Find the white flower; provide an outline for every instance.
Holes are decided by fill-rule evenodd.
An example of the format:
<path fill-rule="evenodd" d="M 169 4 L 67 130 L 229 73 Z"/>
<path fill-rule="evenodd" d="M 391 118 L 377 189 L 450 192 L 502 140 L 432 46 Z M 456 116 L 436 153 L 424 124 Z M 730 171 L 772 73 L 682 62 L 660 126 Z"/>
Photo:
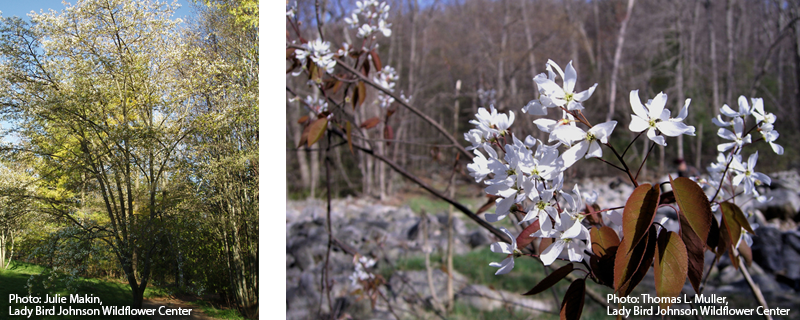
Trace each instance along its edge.
<path fill-rule="evenodd" d="M 546 115 L 547 111 L 546 108 L 553 108 L 557 107 L 557 106 L 547 94 L 543 87 L 537 85 L 539 93 L 539 98 L 532 100 L 522 108 L 522 112 L 534 115 Z M 549 76 L 543 73 L 535 76 L 533 80 L 537 84 L 546 80 L 555 81 L 555 74 L 552 69 L 548 64 L 547 67 Z"/>
<path fill-rule="evenodd" d="M 295 54 L 296 58 L 301 61 L 303 65 L 305 65 L 308 57 L 319 67 L 325 69 L 327 73 L 332 73 L 337 62 L 333 58 L 334 54 L 329 51 L 330 43 L 326 41 L 322 41 L 321 39 L 317 39 L 303 45 L 304 49 L 296 49 Z M 296 74 L 293 73 L 295 76 L 299 74 L 299 72 Z"/>
<path fill-rule="evenodd" d="M 584 251 L 587 247 L 586 243 L 582 240 L 588 240 L 590 243 L 590 236 L 588 230 L 583 226 L 581 222 L 585 216 L 579 214 L 571 215 L 563 211 L 560 218 L 561 222 L 552 236 L 558 239 L 550 245 L 541 253 L 540 258 L 545 266 L 552 264 L 561 254 L 566 247 L 569 260 L 576 262 L 582 261 L 584 256 Z"/>
<path fill-rule="evenodd" d="M 370 35 L 375 31 L 372 26 L 368 24 L 364 24 L 359 28 L 357 36 L 359 38 L 366 38 Z"/>
<path fill-rule="evenodd" d="M 512 243 L 500 242 L 493 243 L 490 248 L 492 252 L 499 253 L 503 253 L 509 255 L 509 256 L 499 263 L 493 262 L 488 265 L 500 268 L 495 274 L 496 275 L 505 274 L 509 272 L 513 269 L 514 265 L 514 259 L 515 255 L 520 253 L 517 247 L 516 238 L 504 227 L 498 228 L 507 235 L 511 239 Z"/>
<path fill-rule="evenodd" d="M 734 131 L 732 132 L 729 130 L 724 128 L 720 128 L 717 133 L 719 137 L 729 140 L 733 140 L 733 142 L 720 144 L 717 148 L 719 152 L 724 152 L 730 149 L 735 146 L 740 147 L 746 144 L 751 143 L 751 137 L 748 133 L 746 136 L 742 137 L 744 133 L 744 123 L 742 117 L 736 117 L 733 121 L 733 127 Z"/>
<path fill-rule="evenodd" d="M 608 121 L 594 126 L 585 132 L 581 129 L 575 126 L 560 126 L 551 132 L 551 137 L 554 137 L 566 145 L 573 145 L 561 155 L 564 163 L 564 168 L 570 167 L 581 158 L 602 157 L 602 150 L 598 141 L 604 144 L 608 143 L 608 138 L 618 122 L 614 121 Z"/>
<path fill-rule="evenodd" d="M 737 242 L 736 247 L 737 251 L 743 240 L 747 245 L 748 247 L 752 247 L 753 243 L 752 236 L 746 229 L 742 227 L 741 230 L 740 237 Z M 759 226 L 759 225 L 755 223 L 754 222 L 751 226 L 751 227 L 754 232 Z"/>
<path fill-rule="evenodd" d="M 633 90 L 630 94 L 630 101 L 634 113 L 628 128 L 633 132 L 641 132 L 648 129 L 647 134 L 649 139 L 663 146 L 666 146 L 665 138 L 657 134 L 656 130 L 666 136 L 675 137 L 681 134 L 694 135 L 695 129 L 693 126 L 687 126 L 682 122 L 688 114 L 688 109 L 691 99 L 687 99 L 677 118 L 670 118 L 670 114 L 669 110 L 664 109 L 667 99 L 667 95 L 662 92 L 657 95 L 653 100 L 648 102 L 647 106 L 641 104 L 638 94 L 638 90 Z"/>
<path fill-rule="evenodd" d="M 491 171 L 489 168 L 489 163 L 496 160 L 498 156 L 495 151 L 491 148 L 484 148 L 484 150 L 491 156 L 487 159 L 482 153 L 477 150 L 473 150 L 474 154 L 477 156 L 473 158 L 473 163 L 467 165 L 468 170 L 470 171 L 470 175 L 474 178 L 476 182 L 481 182 Z"/>
<path fill-rule="evenodd" d="M 758 158 L 758 153 L 757 151 L 749 157 L 745 167 L 737 158 L 732 161 L 730 167 L 736 171 L 736 176 L 732 179 L 733 184 L 737 186 L 743 182 L 744 182 L 744 189 L 745 194 L 753 194 L 754 192 L 756 183 L 770 185 L 772 180 L 766 175 L 762 173 L 753 171 Z"/>
<path fill-rule="evenodd" d="M 491 112 L 489 112 L 484 108 L 478 109 L 478 113 L 476 114 L 477 120 L 470 120 L 470 122 L 478 127 L 478 129 L 484 132 L 486 136 L 503 135 L 507 134 L 507 130 L 514 121 L 515 117 L 513 111 L 509 111 L 509 115 L 503 114 L 499 114 L 492 104 L 492 106 L 490 106 Z"/>
<path fill-rule="evenodd" d="M 732 118 L 739 117 L 743 118 L 751 114 L 752 110 L 747 101 L 746 97 L 742 96 L 738 97 L 739 112 L 734 111 L 725 103 L 720 110 L 721 114 Z M 762 104 L 762 111 L 763 109 L 763 102 Z"/>
<path fill-rule="evenodd" d="M 753 105 L 752 115 L 755 117 L 758 122 L 771 125 L 776 121 L 776 116 L 771 113 L 766 113 L 764 109 L 763 98 L 751 98 Z"/>
<path fill-rule="evenodd" d="M 556 106 L 565 106 L 567 110 L 583 110 L 581 103 L 591 97 L 598 84 L 595 84 L 587 90 L 577 93 L 573 92 L 577 81 L 577 75 L 576 71 L 572 65 L 572 61 L 569 62 L 566 68 L 566 73 L 562 71 L 560 67 L 552 60 L 548 60 L 547 64 L 557 71 L 563 80 L 563 86 L 559 87 L 552 79 L 538 76 L 534 79 L 541 90 L 543 90 Z"/>
<path fill-rule="evenodd" d="M 773 142 L 779 137 L 779 133 L 774 129 L 773 125 L 765 121 L 761 125 L 759 128 L 763 138 L 770 146 L 775 153 L 779 155 L 783 154 L 784 150 L 782 146 Z"/>
<path fill-rule="evenodd" d="M 379 20 L 379 23 L 377 29 L 378 31 L 382 32 L 385 37 L 390 37 L 392 33 L 390 29 L 391 25 L 391 24 L 386 23 L 385 20 Z"/>

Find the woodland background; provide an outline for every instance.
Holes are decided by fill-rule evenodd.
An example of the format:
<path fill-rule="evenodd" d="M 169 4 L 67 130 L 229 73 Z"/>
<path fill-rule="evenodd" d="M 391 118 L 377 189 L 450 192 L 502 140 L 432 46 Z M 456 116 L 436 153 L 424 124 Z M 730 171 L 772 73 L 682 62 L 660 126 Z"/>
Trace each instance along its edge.
<path fill-rule="evenodd" d="M 682 158 L 701 171 L 717 154 L 715 146 L 721 141 L 711 120 L 724 103 L 737 110 L 737 97 L 763 97 L 766 109 L 778 117 L 775 128 L 782 135 L 777 142 L 787 147 L 784 157 L 770 155 L 759 158 L 765 173 L 799 167 L 797 150 L 792 146 L 800 131 L 795 124 L 800 112 L 800 1 L 690 0 L 601 0 L 597 1 L 557 0 L 389 0 L 392 36 L 379 38 L 382 63 L 396 68 L 399 78 L 395 91 L 411 97 L 411 103 L 461 139 L 478 108 L 493 105 L 501 112 L 516 112 L 515 133 L 543 138 L 531 121 L 535 119 L 519 110 L 538 93 L 531 78 L 543 71 L 548 58 L 563 66 L 571 60 L 578 71 L 577 91 L 598 83 L 595 93 L 585 104 L 584 114 L 592 121 L 618 120 L 620 127 L 628 127 L 631 111 L 627 93 L 638 88 L 642 96 L 651 97 L 662 91 L 669 95 L 668 106 L 675 114 L 686 98 L 692 98 L 687 124 L 697 127 L 697 135 L 659 149 L 648 160 L 649 175 L 661 175 L 675 170 L 675 161 Z M 387 125 L 354 133 L 354 139 L 372 141 L 375 150 L 424 179 L 447 182 L 452 175 L 457 152 L 435 129 L 400 106 Z M 303 129 L 298 119 L 308 114 L 298 101 L 286 104 L 286 178 L 288 199 L 321 197 L 324 191 L 324 138 L 313 148 L 297 147 Z M 330 179 L 334 196 L 356 195 L 386 199 L 403 188 L 402 178 L 385 165 L 360 152 L 352 156 L 346 146 L 333 148 L 335 170 Z M 298 19 L 303 22 L 304 38 L 318 38 L 315 4 L 320 4 L 321 27 L 334 52 L 347 39 L 355 39 L 355 32 L 343 23 L 355 4 L 345 0 L 297 1 Z M 375 89 L 369 88 L 366 103 L 353 112 L 356 124 L 386 112 L 377 106 Z M 599 161 L 569 170 L 568 175 L 583 177 L 607 174 Z M 316 95 L 315 90 L 287 74 L 286 82 L 300 97 Z M 625 160 L 638 163 L 647 151 L 637 142 Z M 623 146 L 635 136 L 618 130 L 610 143 Z M 457 181 L 470 182 L 463 164 L 455 167 Z M 773 154 L 769 147 L 761 148 L 761 155 Z"/>

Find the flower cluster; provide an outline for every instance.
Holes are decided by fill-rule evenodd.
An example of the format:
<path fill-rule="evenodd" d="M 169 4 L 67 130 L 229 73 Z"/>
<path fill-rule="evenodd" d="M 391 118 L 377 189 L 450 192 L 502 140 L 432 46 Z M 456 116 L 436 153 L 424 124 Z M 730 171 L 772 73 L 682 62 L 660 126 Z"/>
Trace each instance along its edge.
<path fill-rule="evenodd" d="M 353 29 L 358 28 L 358 37 L 365 39 L 372 37 L 378 32 L 382 33 L 386 37 L 391 36 L 391 24 L 387 23 L 388 15 L 390 7 L 386 2 L 379 2 L 375 0 L 356 1 L 356 8 L 349 17 L 343 18 L 349 27 Z M 359 26 L 360 22 L 359 16 L 366 22 Z"/>
<path fill-rule="evenodd" d="M 538 223 L 539 229 L 530 236 L 553 239 L 552 243 L 538 255 L 544 265 L 550 265 L 557 259 L 579 262 L 587 259 L 586 252 L 591 248 L 591 236 L 584 222 L 586 208 L 597 200 L 597 195 L 583 195 L 576 184 L 570 191 L 564 191 L 564 171 L 582 159 L 603 157 L 602 145 L 606 145 L 618 122 L 612 121 L 592 125 L 583 115 L 584 103 L 592 96 L 597 84 L 583 91 L 576 90 L 577 74 L 570 61 L 563 71 L 552 59 L 546 65 L 546 73 L 539 74 L 533 79 L 538 86 L 538 97 L 521 108 L 523 113 L 539 116 L 547 115 L 547 109 L 561 109 L 561 118 L 557 120 L 542 118 L 533 121 L 539 129 L 549 134 L 546 143 L 529 135 L 522 139 L 509 130 L 515 119 L 515 112 L 501 113 L 493 107 L 479 109 L 475 120 L 469 121 L 476 127 L 463 134 L 475 156 L 467 168 L 475 181 L 486 184 L 485 192 L 497 197 L 495 213 L 486 213 L 485 219 L 490 222 L 497 222 L 514 213 L 519 213 L 519 223 Z M 673 137 L 682 134 L 694 135 L 695 128 L 682 123 L 688 113 L 688 99 L 676 118 L 671 118 L 669 110 L 665 109 L 667 96 L 661 93 L 643 105 L 638 97 L 638 91 L 631 91 L 631 103 L 634 114 L 629 129 L 634 132 L 648 130 L 647 136 L 656 143 L 666 145 L 664 136 Z M 504 261 L 490 265 L 500 268 L 496 274 L 502 274 L 512 271 L 514 258 L 521 255 L 514 236 L 505 228 L 499 228 L 513 240 L 511 244 L 499 242 L 492 245 L 492 251 L 509 255 Z M 605 214 L 617 227 L 621 226 L 621 215 L 614 210 Z"/>
<path fill-rule="evenodd" d="M 296 49 L 295 54 L 296 58 L 300 61 L 304 69 L 307 62 L 308 57 L 320 68 L 324 69 L 329 74 L 333 72 L 336 62 L 334 59 L 334 55 L 330 50 L 330 43 L 326 41 L 322 41 L 321 39 L 317 39 L 302 45 L 303 49 Z M 299 75 L 302 71 L 302 69 L 300 69 L 293 73 L 293 77 Z"/>
<path fill-rule="evenodd" d="M 769 144 L 775 154 L 783 154 L 783 147 L 775 143 L 780 134 L 773 128 L 776 118 L 774 114 L 765 112 L 762 98 L 752 98 L 748 101 L 747 97 L 741 96 L 737 99 L 739 110 L 735 111 L 726 104 L 721 107 L 720 114 L 712 120 L 715 125 L 719 126 L 717 136 L 730 141 L 717 145 L 718 155 L 715 162 L 708 167 L 709 177 L 705 182 L 715 189 L 719 189 L 719 196 L 726 197 L 726 189 L 721 187 L 727 182 L 734 187 L 742 187 L 743 195 L 752 197 L 761 203 L 770 200 L 758 192 L 756 186 L 763 184 L 770 185 L 771 181 L 770 177 L 754 170 L 758 159 L 758 151 L 748 156 L 747 162 L 743 162 L 742 150 L 744 146 L 762 140 Z M 754 140 L 751 134 L 754 130 L 761 134 L 760 138 Z M 747 123 L 751 115 L 754 119 L 754 124 L 748 128 Z M 723 116 L 731 119 L 726 121 Z M 735 192 L 727 196 L 734 196 Z"/>
<path fill-rule="evenodd" d="M 396 83 L 399 79 L 395 70 L 395 69 L 390 66 L 383 66 L 383 68 L 377 73 L 373 79 L 375 83 L 393 92 Z M 394 98 L 379 91 L 378 96 L 378 100 L 381 108 L 386 108 L 392 104 L 395 101 Z"/>
<path fill-rule="evenodd" d="M 355 266 L 355 271 L 348 277 L 351 281 L 351 285 L 354 287 L 360 288 L 361 286 L 360 282 L 375 278 L 375 276 L 371 273 L 365 270 L 371 268 L 377 263 L 374 259 L 368 258 L 362 255 L 358 260 L 354 262 Z"/>

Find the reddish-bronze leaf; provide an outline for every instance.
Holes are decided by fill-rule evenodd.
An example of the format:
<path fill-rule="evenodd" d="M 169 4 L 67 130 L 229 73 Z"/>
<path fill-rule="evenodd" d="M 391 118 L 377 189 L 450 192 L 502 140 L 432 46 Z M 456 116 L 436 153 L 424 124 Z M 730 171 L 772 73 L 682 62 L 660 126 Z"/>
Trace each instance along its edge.
<path fill-rule="evenodd" d="M 660 198 L 659 203 L 662 204 L 674 203 L 676 200 L 675 195 L 673 191 L 667 191 L 669 192 L 662 193 L 660 196 Z"/>
<path fill-rule="evenodd" d="M 346 133 L 347 140 L 349 149 L 350 149 L 352 155 L 353 154 L 354 156 L 354 152 L 352 142 L 352 126 L 350 122 L 348 121 L 346 121 L 345 129 Z"/>
<path fill-rule="evenodd" d="M 336 81 L 332 89 L 332 93 L 337 93 L 338 91 L 342 86 L 343 82 L 341 81 Z"/>
<path fill-rule="evenodd" d="M 705 242 L 701 241 L 691 228 L 684 214 L 680 214 L 680 235 L 686 247 L 688 262 L 688 272 L 687 274 L 690 282 L 696 292 L 700 292 L 699 288 L 704 270 L 704 260 Z"/>
<path fill-rule="evenodd" d="M 573 269 L 573 263 L 569 263 L 554 271 L 544 278 L 535 286 L 532 289 L 522 295 L 533 295 L 541 292 L 551 287 L 557 283 L 569 274 Z"/>
<path fill-rule="evenodd" d="M 743 257 L 748 268 L 752 265 L 752 250 L 747 244 L 744 240 L 739 245 L 738 250 L 741 257 Z"/>
<path fill-rule="evenodd" d="M 705 243 L 710 230 L 711 219 L 712 215 L 710 202 L 702 189 L 697 183 L 686 177 L 680 177 L 673 180 L 670 175 L 670 180 L 674 195 L 682 215 L 685 215 L 690 226 L 698 237 Z"/>
<path fill-rule="evenodd" d="M 593 253 L 599 257 L 605 256 L 609 248 L 614 247 L 618 247 L 620 243 L 617 233 L 611 228 L 607 226 L 597 227 L 591 229 L 590 233 L 592 244 L 591 243 Z"/>
<path fill-rule="evenodd" d="M 649 227 L 653 224 L 653 220 L 658 206 L 659 194 L 659 188 L 657 184 L 654 188 L 649 184 L 642 184 L 635 189 L 626 202 L 623 212 L 623 238 L 627 238 L 631 242 L 627 250 L 620 251 L 620 254 L 626 255 L 631 249 L 635 248 L 638 243 L 645 235 Z"/>
<path fill-rule="evenodd" d="M 687 277 L 688 269 L 688 259 L 686 247 L 678 234 L 670 231 L 662 230 L 657 241 L 657 250 L 655 250 L 655 259 L 654 272 L 656 292 L 659 297 L 675 297 L 679 296 Z M 672 304 L 669 302 L 661 302 L 660 306 L 663 310 Z"/>
<path fill-rule="evenodd" d="M 306 115 L 302 116 L 297 122 L 297 123 L 302 124 L 308 121 L 309 117 Z"/>
<path fill-rule="evenodd" d="M 366 98 L 366 87 L 363 81 L 359 81 L 356 88 L 354 92 L 354 97 L 353 101 L 354 105 L 354 109 L 363 104 Z"/>
<path fill-rule="evenodd" d="M 497 197 L 499 196 L 497 196 L 489 194 L 486 195 L 488 199 L 486 203 L 478 209 L 475 213 L 476 215 L 484 212 L 490 208 L 495 205 Z"/>
<path fill-rule="evenodd" d="M 361 128 L 370 129 L 376 126 L 380 123 L 380 119 L 377 117 L 373 117 L 364 121 L 360 126 Z"/>
<path fill-rule="evenodd" d="M 536 238 L 531 236 L 534 233 L 540 229 L 538 219 L 525 228 L 518 236 L 516 239 L 517 247 L 522 248 L 526 246 L 532 242 Z"/>
<path fill-rule="evenodd" d="M 614 265 L 618 246 L 606 248 L 605 253 L 601 258 L 593 254 L 590 258 L 590 265 L 593 273 L 600 284 L 613 288 L 614 280 Z"/>
<path fill-rule="evenodd" d="M 374 50 L 370 51 L 370 53 L 372 60 L 372 61 L 376 71 L 378 71 L 382 70 L 382 66 L 381 61 L 376 51 Z"/>
<path fill-rule="evenodd" d="M 308 139 L 307 145 L 309 147 L 318 141 L 322 137 L 325 132 L 327 127 L 328 119 L 323 117 L 322 119 L 318 119 L 311 123 L 308 128 L 309 128 Z"/>
<path fill-rule="evenodd" d="M 706 241 L 706 247 L 710 250 L 716 254 L 717 252 L 717 247 L 719 243 L 720 239 L 720 234 L 719 225 L 715 217 L 712 216 L 710 227 L 710 231 L 708 237 Z"/>
<path fill-rule="evenodd" d="M 740 221 L 743 220 L 749 229 L 749 225 L 744 217 L 740 209 L 735 205 L 729 202 L 725 202 L 720 204 L 720 209 L 722 212 L 722 220 L 727 230 L 727 234 L 729 238 L 729 244 L 735 246 L 739 239 L 741 234 L 742 229 L 744 226 L 740 224 Z M 737 217 L 741 215 L 741 218 Z"/>
<path fill-rule="evenodd" d="M 368 77 L 370 69 L 370 67 L 369 63 L 364 62 L 362 66 L 363 66 L 363 75 L 366 77 Z"/>
<path fill-rule="evenodd" d="M 564 296 L 561 307 L 560 316 L 560 320 L 576 320 L 580 318 L 584 304 L 585 292 L 585 282 L 583 279 L 579 279 L 572 282 Z"/>
<path fill-rule="evenodd" d="M 286 60 L 288 60 L 294 56 L 294 51 L 295 53 L 296 48 L 287 48 L 286 51 Z"/>
<path fill-rule="evenodd" d="M 384 139 L 387 140 L 393 140 L 394 138 L 393 130 L 391 126 L 388 124 L 387 123 L 384 127 Z M 391 145 L 391 141 L 387 141 L 387 145 Z"/>
<path fill-rule="evenodd" d="M 614 281 L 615 291 L 621 296 L 627 296 L 644 277 L 649 269 L 653 259 L 656 246 L 656 235 L 655 226 L 651 226 L 648 230 L 647 235 L 631 250 L 627 249 L 631 242 L 624 237 L 617 251 L 615 260 Z M 629 254 L 624 254 L 627 250 Z"/>

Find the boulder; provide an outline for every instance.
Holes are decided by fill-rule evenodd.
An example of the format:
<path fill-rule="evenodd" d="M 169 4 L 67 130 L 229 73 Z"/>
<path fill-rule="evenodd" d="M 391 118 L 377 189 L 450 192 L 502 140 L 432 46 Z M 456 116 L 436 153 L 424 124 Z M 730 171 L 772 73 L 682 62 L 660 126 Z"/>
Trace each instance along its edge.
<path fill-rule="evenodd" d="M 774 273 L 783 271 L 785 267 L 782 255 L 782 245 L 783 241 L 781 233 L 777 228 L 767 226 L 756 229 L 756 236 L 753 237 L 753 244 L 752 248 L 753 256 L 753 261 L 763 268 L 767 272 Z"/>
<path fill-rule="evenodd" d="M 790 220 L 794 219 L 800 209 L 800 197 L 795 191 L 788 189 L 781 188 L 770 190 L 764 195 L 768 197 L 772 197 L 772 200 L 765 203 L 756 203 L 755 208 L 760 210 L 763 214 L 766 220 L 770 220 L 776 218 L 786 220 Z"/>
<path fill-rule="evenodd" d="M 796 281 L 800 279 L 800 234 L 795 231 L 790 232 L 785 232 L 783 235 L 783 258 L 786 269 L 785 276 L 788 278 Z"/>

